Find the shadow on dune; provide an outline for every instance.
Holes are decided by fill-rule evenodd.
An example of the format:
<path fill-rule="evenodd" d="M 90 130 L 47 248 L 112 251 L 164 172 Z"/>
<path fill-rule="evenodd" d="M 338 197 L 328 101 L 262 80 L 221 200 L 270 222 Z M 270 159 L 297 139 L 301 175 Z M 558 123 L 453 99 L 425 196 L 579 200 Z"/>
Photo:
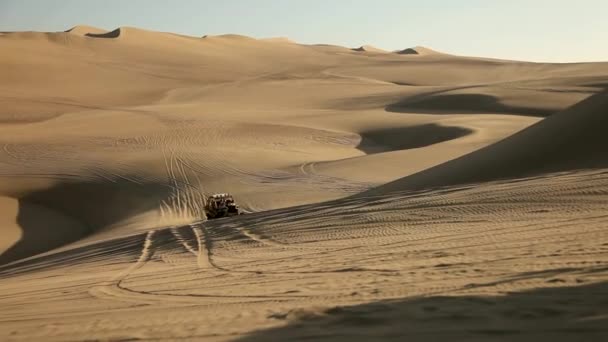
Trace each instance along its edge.
<path fill-rule="evenodd" d="M 405 55 L 419 55 L 419 52 L 417 51 L 413 48 L 405 48 L 407 49 L 400 50 L 395 52 L 396 54 Z"/>
<path fill-rule="evenodd" d="M 113 239 L 67 250 L 17 261 L 8 265 L 0 265 L 0 276 L 4 277 L 20 275 L 25 273 L 71 266 L 75 264 L 85 264 L 89 262 L 107 260 L 109 264 L 118 262 L 122 259 L 132 262 L 138 258 L 145 240 L 146 233 L 129 236 L 117 239 Z"/>
<path fill-rule="evenodd" d="M 483 85 L 467 85 L 450 88 L 434 90 L 414 95 L 406 95 L 397 93 L 389 94 L 376 94 L 332 102 L 328 104 L 332 109 L 348 110 L 383 109 L 388 112 L 403 113 L 438 114 L 504 114 L 543 117 L 548 117 L 562 107 L 551 107 L 554 103 L 539 103 L 531 107 L 509 105 L 502 103 L 500 98 L 492 95 L 478 93 L 454 94 L 453 92 L 466 90 L 471 91 L 476 88 L 483 88 Z M 391 82 L 397 85 L 414 85 L 406 82 Z"/>
<path fill-rule="evenodd" d="M 103 33 L 87 33 L 84 35 L 88 37 L 99 38 L 118 38 L 121 34 L 121 29 L 119 28 L 115 29 L 115 30 Z"/>
<path fill-rule="evenodd" d="M 608 168 L 608 157 L 606 150 L 608 139 L 606 132 L 608 128 L 608 90 L 588 98 L 563 111 L 553 115 L 501 141 L 466 155 L 412 175 L 386 184 L 358 195 L 365 196 L 396 191 L 417 190 L 440 187 L 451 185 L 473 183 L 537 175 L 545 173 L 587 169 L 601 169 Z"/>
<path fill-rule="evenodd" d="M 135 262 L 141 255 L 144 248 L 148 248 L 153 251 L 174 248 L 175 244 L 180 244 L 172 230 L 177 230 L 182 238 L 193 238 L 191 227 L 187 225 L 175 228 L 166 228 L 155 230 L 154 237 L 150 245 L 146 246 L 149 231 L 87 244 L 64 250 L 36 256 L 0 266 L 0 277 L 16 276 L 43 270 L 47 271 L 60 268 L 99 262 L 110 264 Z"/>
<path fill-rule="evenodd" d="M 18 125 L 35 123 L 39 123 L 57 118 L 63 115 L 63 113 L 49 113 L 30 115 L 32 114 L 24 114 L 20 113 L 20 115 L 7 115 L 3 113 L 0 113 L 0 124 L 5 125 L 9 125 L 13 124 Z"/>
<path fill-rule="evenodd" d="M 544 117 L 553 114 L 554 110 L 538 107 L 529 107 L 511 106 L 501 103 L 498 98 L 490 95 L 480 94 L 443 94 L 430 96 L 425 94 L 424 96 L 413 96 L 389 105 L 385 107 L 386 111 L 399 113 L 410 112 L 417 112 L 437 114 L 476 113 L 494 113 L 513 114 Z"/>
<path fill-rule="evenodd" d="M 426 124 L 424 125 L 405 127 L 380 129 L 367 131 L 360 133 L 362 139 L 357 148 L 365 153 L 369 154 L 388 151 L 410 149 L 423 147 L 463 137 L 474 132 L 467 128 L 452 126 L 443 126 L 435 124 Z"/>
<path fill-rule="evenodd" d="M 121 179 L 110 181 L 68 182 L 61 183 L 48 189 L 33 192 L 22 198 L 27 202 L 41 205 L 75 218 L 84 223 L 93 230 L 112 224 L 146 211 L 157 208 L 160 201 L 169 197 L 171 193 L 171 188 L 163 184 L 155 183 L 138 183 L 130 180 Z"/>
<path fill-rule="evenodd" d="M 22 237 L 17 243 L 0 256 L 0 265 L 44 252 L 79 239 L 89 234 L 119 223 L 143 213 L 159 208 L 160 203 L 172 195 L 172 188 L 164 184 L 154 183 L 138 183 L 126 180 L 77 182 L 64 182 L 47 189 L 32 192 L 19 199 L 19 210 L 17 221 L 22 230 Z"/>
<path fill-rule="evenodd" d="M 590 83 L 584 84 L 584 86 L 589 87 L 595 88 L 599 88 L 604 90 L 608 90 L 608 82 L 601 82 L 597 83 Z"/>
<path fill-rule="evenodd" d="M 436 296 L 403 300 L 384 301 L 354 306 L 307 310 L 303 309 L 272 314 L 268 317 L 288 321 L 287 326 L 255 332 L 238 340 L 241 341 L 276 341 L 311 340 L 352 341 L 386 340 L 403 341 L 536 341 L 600 341 L 608 339 L 608 282 L 603 282 L 583 286 L 546 288 L 507 294 L 499 297 L 481 296 L 464 296 L 452 297 Z M 547 283 L 559 283 L 561 278 L 552 278 Z"/>
<path fill-rule="evenodd" d="M 18 200 L 18 206 L 17 223 L 21 229 L 21 238 L 13 245 L 0 255 L 0 265 L 4 264 L 61 246 L 67 241 L 72 241 L 83 237 L 89 232 L 86 226 L 71 217 L 65 215 L 40 205 L 29 203 L 23 200 Z"/>

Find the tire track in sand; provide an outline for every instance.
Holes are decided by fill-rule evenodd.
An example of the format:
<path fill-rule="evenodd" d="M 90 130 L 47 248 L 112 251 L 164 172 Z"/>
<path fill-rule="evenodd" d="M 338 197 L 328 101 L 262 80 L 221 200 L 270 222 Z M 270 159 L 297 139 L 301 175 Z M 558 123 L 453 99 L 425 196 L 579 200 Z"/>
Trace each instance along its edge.
<path fill-rule="evenodd" d="M 147 298 L 140 298 L 140 296 L 133 297 L 131 294 L 125 295 L 125 291 L 131 292 L 122 288 L 121 283 L 125 279 L 131 274 L 145 265 L 149 261 L 150 261 L 155 252 L 154 237 L 157 231 L 155 230 L 147 231 L 143 244 L 142 249 L 138 258 L 133 264 L 106 283 L 99 286 L 94 286 L 88 291 L 91 295 L 97 298 L 140 303 Z"/>

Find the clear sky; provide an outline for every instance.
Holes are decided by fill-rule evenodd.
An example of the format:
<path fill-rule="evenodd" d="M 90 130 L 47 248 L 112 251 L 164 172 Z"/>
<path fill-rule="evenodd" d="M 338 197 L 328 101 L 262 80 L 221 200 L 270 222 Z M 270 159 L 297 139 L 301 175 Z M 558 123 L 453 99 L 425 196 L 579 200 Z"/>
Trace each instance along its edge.
<path fill-rule="evenodd" d="M 57 0 L 0 0 L 0 31 L 62 31 L 78 24 L 85 24 L 107 29 L 128 26 L 200 36 L 207 34 L 236 33 L 260 38 L 265 37 L 285 36 L 301 43 L 326 43 L 354 47 L 369 44 L 388 50 L 394 50 L 419 45 L 450 53 L 468 55 L 538 61 L 568 62 L 573 61 L 608 61 L 608 0 L 284 0 Z"/>

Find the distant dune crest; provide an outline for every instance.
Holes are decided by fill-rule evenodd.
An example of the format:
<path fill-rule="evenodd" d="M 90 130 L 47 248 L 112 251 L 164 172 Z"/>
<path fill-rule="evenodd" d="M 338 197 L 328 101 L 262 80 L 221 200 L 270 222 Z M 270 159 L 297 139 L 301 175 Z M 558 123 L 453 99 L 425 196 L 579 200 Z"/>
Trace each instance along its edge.
<path fill-rule="evenodd" d="M 77 25 L 65 31 L 65 32 L 79 36 L 95 38 L 119 38 L 127 34 L 130 36 L 140 33 L 163 33 L 130 27 L 120 27 L 110 31 L 87 25 Z M 267 42 L 295 44 L 298 43 L 288 37 L 274 37 L 258 39 L 244 35 L 236 34 L 220 34 L 216 35 L 206 34 L 199 38 L 211 41 L 220 40 L 232 41 L 236 42 L 241 41 L 255 41 L 257 40 Z M 435 55 L 443 55 L 443 53 L 421 46 L 416 46 L 392 52 L 401 55 L 416 55 L 420 56 Z M 350 50 L 357 52 L 378 53 L 390 53 L 389 51 L 372 46 L 374 45 L 365 44 Z M 327 44 L 315 44 L 319 46 L 323 46 Z"/>
<path fill-rule="evenodd" d="M 185 35 L 163 32 L 154 31 L 132 27 L 124 26 L 109 30 L 104 29 L 88 25 L 77 25 L 62 32 L 37 32 L 33 31 L 21 32 L 0 32 L 0 35 L 16 35 L 20 37 L 25 37 L 36 38 L 36 34 L 47 35 L 53 35 L 65 33 L 81 37 L 94 38 L 119 39 L 123 40 L 128 36 L 130 40 L 138 41 L 142 39 L 157 38 L 163 35 L 169 37 L 180 37 L 194 40 L 198 39 L 202 39 L 206 41 L 231 42 L 253 42 L 255 41 L 290 44 L 299 44 L 286 36 L 278 37 L 260 38 L 260 39 L 238 34 L 208 34 L 204 35 L 199 38 Z M 421 46 L 417 46 L 400 50 L 391 52 L 399 55 L 415 55 L 419 56 L 442 55 L 446 54 Z M 354 48 L 350 48 L 351 51 L 367 53 L 392 53 L 389 51 L 378 48 L 372 45 L 367 44 Z M 343 46 L 330 44 L 314 44 L 311 46 L 319 46 L 340 48 L 346 50 L 349 48 Z"/>
<path fill-rule="evenodd" d="M 103 29 L 91 26 L 85 25 L 77 25 L 65 31 L 65 32 L 70 33 L 75 35 L 84 36 L 91 34 L 103 34 L 108 32 L 109 31 Z"/>
<path fill-rule="evenodd" d="M 416 47 L 407 48 L 402 50 L 396 51 L 397 54 L 404 55 L 418 55 L 422 56 L 429 55 L 439 55 L 443 53 L 441 53 L 436 51 L 425 47 L 420 46 L 416 46 Z"/>
<path fill-rule="evenodd" d="M 117 38 L 121 36 L 122 30 L 123 29 L 119 28 L 112 31 L 107 32 L 103 33 L 88 33 L 84 35 L 88 37 L 101 38 Z"/>
<path fill-rule="evenodd" d="M 205 35 L 201 37 L 204 39 L 212 39 L 210 40 L 217 39 L 233 40 L 238 41 L 250 41 L 255 40 L 257 39 L 248 36 L 236 34 L 223 34 L 219 35 Z"/>
<path fill-rule="evenodd" d="M 361 47 L 351 49 L 354 51 L 363 52 L 385 53 L 387 53 L 387 51 L 379 48 L 377 48 L 371 45 L 362 45 Z"/>
<path fill-rule="evenodd" d="M 296 42 L 287 37 L 271 37 L 269 38 L 264 38 L 260 40 L 270 42 L 282 43 L 295 44 Z"/>

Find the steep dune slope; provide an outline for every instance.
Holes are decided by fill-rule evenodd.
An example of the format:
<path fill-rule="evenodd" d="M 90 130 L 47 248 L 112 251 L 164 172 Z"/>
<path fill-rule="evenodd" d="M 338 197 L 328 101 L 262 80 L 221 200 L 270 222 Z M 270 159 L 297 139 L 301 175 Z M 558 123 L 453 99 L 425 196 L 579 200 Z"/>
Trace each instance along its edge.
<path fill-rule="evenodd" d="M 557 336 L 566 340 L 577 338 L 593 340 L 605 335 L 606 306 L 596 305 L 604 300 L 608 261 L 606 257 L 608 176 L 605 171 L 577 173 L 445 189 L 441 191 L 383 195 L 370 199 L 350 199 L 258 213 L 235 218 L 98 239 L 65 250 L 0 267 L 0 305 L 0 338 L 21 341 L 43 338 L 47 340 L 114 339 L 188 339 L 211 338 L 224 341 L 246 336 L 256 340 L 305 338 L 316 339 L 321 325 L 328 340 L 356 331 L 349 339 L 387 338 L 387 334 L 421 341 L 447 336 L 459 341 L 482 340 L 509 331 L 526 341 L 538 341 L 540 336 Z"/>
<path fill-rule="evenodd" d="M 608 128 L 608 92 L 604 91 L 585 100 L 497 143 L 446 163 L 385 185 L 371 191 L 371 193 L 380 193 L 385 191 L 422 189 L 440 186 L 481 182 L 499 179 L 527 176 L 550 172 L 564 171 L 593 168 L 608 168 L 608 156 L 605 152 L 608 145 L 608 137 L 605 133 Z"/>
<path fill-rule="evenodd" d="M 69 216 L 46 207 L 14 198 L 0 196 L 0 240 L 0 265 L 41 253 L 79 239 L 87 235 L 89 231 L 87 226 Z M 61 201 L 58 197 L 55 201 Z"/>

